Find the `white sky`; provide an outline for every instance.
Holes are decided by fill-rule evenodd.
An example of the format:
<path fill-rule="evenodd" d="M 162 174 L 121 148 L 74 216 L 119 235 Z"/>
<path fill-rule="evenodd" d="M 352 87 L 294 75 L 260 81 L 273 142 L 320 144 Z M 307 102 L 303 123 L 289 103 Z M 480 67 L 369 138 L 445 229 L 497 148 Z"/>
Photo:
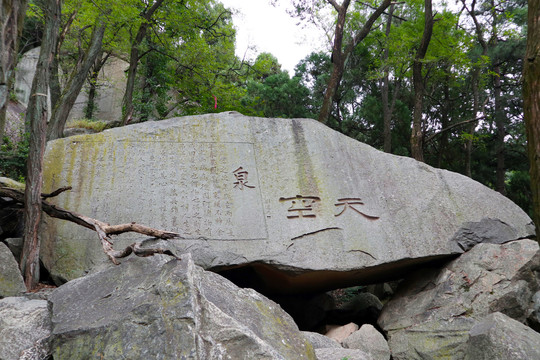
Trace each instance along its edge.
<path fill-rule="evenodd" d="M 271 5 L 269 0 L 220 0 L 225 6 L 239 12 L 232 16 L 234 24 L 237 29 L 236 48 L 236 54 L 242 59 L 246 53 L 246 59 L 255 59 L 260 52 L 269 52 L 277 58 L 283 69 L 288 71 L 290 75 L 294 76 L 294 68 L 300 60 L 312 52 L 324 49 L 326 45 L 323 32 L 313 26 L 308 29 L 296 24 L 298 20 L 286 14 L 286 6 L 290 4 L 288 0 L 282 0 L 277 8 Z M 247 51 L 250 46 L 256 46 L 256 51 Z"/>

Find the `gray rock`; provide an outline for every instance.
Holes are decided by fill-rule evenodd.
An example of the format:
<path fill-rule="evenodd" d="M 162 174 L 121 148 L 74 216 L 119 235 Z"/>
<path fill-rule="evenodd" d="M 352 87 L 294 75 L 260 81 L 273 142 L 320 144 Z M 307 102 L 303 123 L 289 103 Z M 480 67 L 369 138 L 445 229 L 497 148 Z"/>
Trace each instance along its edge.
<path fill-rule="evenodd" d="M 451 319 L 436 319 L 425 321 L 421 323 L 413 325 L 407 328 L 388 332 L 388 344 L 391 351 L 393 360 L 417 360 L 434 359 L 457 360 L 463 360 L 466 349 L 466 343 L 469 337 L 469 332 L 471 328 L 475 323 L 474 318 L 464 317 L 458 317 Z"/>
<path fill-rule="evenodd" d="M 353 322 L 359 324 L 363 324 L 368 323 L 375 324 L 383 307 L 381 301 L 374 295 L 370 293 L 364 292 L 356 295 L 349 301 L 338 308 L 328 313 L 328 318 L 337 323 L 343 323 L 347 321 Z"/>
<path fill-rule="evenodd" d="M 538 291 L 533 295 L 530 310 L 530 314 L 528 318 L 527 319 L 527 324 L 536 331 L 540 333 L 540 291 Z"/>
<path fill-rule="evenodd" d="M 386 340 L 382 334 L 369 324 L 365 324 L 357 331 L 356 331 L 344 340 L 342 344 L 344 348 L 357 349 L 361 350 L 370 355 L 375 359 L 380 360 L 389 360 L 391 355 L 390 349 Z"/>
<path fill-rule="evenodd" d="M 6 238 L 4 241 L 12 253 L 15 258 L 16 259 L 20 259 L 21 253 L 22 253 L 23 243 L 23 239 L 20 237 L 16 238 Z"/>
<path fill-rule="evenodd" d="M 26 291 L 26 287 L 17 263 L 12 253 L 4 243 L 0 242 L 0 298 L 20 295 Z"/>
<path fill-rule="evenodd" d="M 369 324 L 365 324 L 358 330 L 353 333 L 342 342 L 343 348 L 358 349 L 370 355 L 375 359 L 380 360 L 389 360 L 391 355 L 390 349 L 386 340 L 382 334 Z"/>
<path fill-rule="evenodd" d="M 540 359 L 540 334 L 517 321 L 501 313 L 493 313 L 472 327 L 467 345 L 465 360 L 509 360 Z"/>
<path fill-rule="evenodd" d="M 454 243 L 463 251 L 468 251 L 474 246 L 480 243 L 502 244 L 512 240 L 518 239 L 519 237 L 515 228 L 498 219 L 485 218 L 478 222 L 467 222 L 456 232 L 450 241 Z"/>
<path fill-rule="evenodd" d="M 539 268 L 540 254 L 538 243 L 531 240 L 521 240 L 502 245 L 488 244 L 479 244 L 441 269 L 422 270 L 404 281 L 392 300 L 385 305 L 378 322 L 389 338 L 389 344 L 395 359 L 423 359 L 421 355 L 412 356 L 409 354 L 449 354 L 449 359 L 462 359 L 464 355 L 464 345 L 468 338 L 468 332 L 474 323 L 474 319 L 482 318 L 492 312 L 501 312 L 521 322 L 525 321 L 528 314 L 532 296 L 539 289 L 539 280 L 536 274 Z"/>
<path fill-rule="evenodd" d="M 216 270 L 244 265 L 253 267 L 255 275 L 265 278 L 265 286 L 275 292 L 308 292 L 325 291 L 339 283 L 342 287 L 382 281 L 420 263 L 462 252 L 450 239 L 466 224 L 480 222 L 485 218 L 494 219 L 508 225 L 512 237 L 504 241 L 530 236 L 535 232 L 531 220 L 520 208 L 498 193 L 462 175 L 430 167 L 413 159 L 383 153 L 336 132 L 314 120 L 253 118 L 232 112 L 153 121 L 107 130 L 97 134 L 75 136 L 48 142 L 45 158 L 44 192 L 69 185 L 74 189 L 50 200 L 60 206 L 113 224 L 135 222 L 180 233 L 185 238 L 172 243 L 178 252 L 191 252 L 196 263 L 204 268 Z M 92 231 L 64 221 L 47 219 L 48 225 L 42 240 L 42 260 L 54 277 L 72 279 L 80 276 L 105 257 L 96 236 Z M 134 234 L 122 234 L 115 239 L 115 246 L 123 248 L 139 238 Z M 263 282 L 256 278 L 251 287 Z"/>
<path fill-rule="evenodd" d="M 330 338 L 324 335 L 315 332 L 303 331 L 301 332 L 305 337 L 312 345 L 314 349 L 327 348 L 343 348 L 337 341 Z"/>
<path fill-rule="evenodd" d="M 87 359 L 101 356 L 106 359 L 209 359 L 315 359 L 313 348 L 300 332 L 289 315 L 276 304 L 251 289 L 241 289 L 219 275 L 206 271 L 194 265 L 189 254 L 184 254 L 181 261 L 160 255 L 148 258 L 132 257 L 119 266 L 110 265 L 108 269 L 71 281 L 60 287 L 49 297 L 53 305 L 53 358 L 58 359 Z"/>
<path fill-rule="evenodd" d="M 342 349 L 332 348 L 321 348 L 315 350 L 317 358 L 317 360 L 345 360 L 343 359 L 352 360 L 379 360 L 372 357 L 368 354 L 360 350 L 354 349 L 348 349 L 340 348 Z"/>
<path fill-rule="evenodd" d="M 0 300 L 0 359 L 5 360 L 19 360 L 23 352 L 30 353 L 41 347 L 41 354 L 50 352 L 48 346 L 47 339 L 51 332 L 51 316 L 47 301 L 41 300 L 29 300 L 23 297 L 11 297 Z"/>

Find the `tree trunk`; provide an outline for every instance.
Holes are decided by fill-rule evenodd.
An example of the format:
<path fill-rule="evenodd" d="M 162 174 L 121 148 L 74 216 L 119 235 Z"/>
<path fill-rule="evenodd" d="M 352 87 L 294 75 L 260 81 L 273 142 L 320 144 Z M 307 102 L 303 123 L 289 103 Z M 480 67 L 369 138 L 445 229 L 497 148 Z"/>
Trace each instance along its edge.
<path fill-rule="evenodd" d="M 335 30 L 333 47 L 332 52 L 332 72 L 329 80 L 327 86 L 318 120 L 323 123 L 326 124 L 330 115 L 333 103 L 343 75 L 346 61 L 354 49 L 369 33 L 374 23 L 391 4 L 391 0 L 384 0 L 382 4 L 374 11 L 364 25 L 351 39 L 347 44 L 344 51 L 342 48 L 344 27 L 345 23 L 347 10 L 350 4 L 350 0 L 345 0 L 342 5 L 338 5 L 334 0 L 326 0 L 332 4 L 338 13 L 338 17 Z"/>
<path fill-rule="evenodd" d="M 478 42 L 482 48 L 482 57 L 486 56 L 488 52 L 488 45 L 484 38 L 483 30 L 477 19 L 475 7 L 476 5 L 476 0 L 471 1 L 470 9 L 468 8 L 465 0 L 462 0 L 462 2 L 473 21 L 475 25 L 475 29 Z M 480 106 L 480 91 L 479 87 L 480 81 L 481 69 L 477 66 L 473 66 L 472 75 L 473 107 L 473 117 L 478 117 L 478 113 L 481 109 Z M 466 175 L 472 178 L 472 173 L 471 168 L 473 139 L 472 137 L 476 124 L 472 123 L 469 128 L 469 132 L 471 136 L 466 145 L 467 152 L 466 159 Z"/>
<path fill-rule="evenodd" d="M 498 65 L 493 67 L 493 73 L 494 71 L 493 79 L 495 107 L 496 142 L 496 157 L 497 161 L 496 172 L 496 191 L 500 192 L 501 194 L 506 195 L 505 179 L 505 145 L 504 140 L 506 133 L 506 118 L 503 101 L 500 75 L 501 77 L 500 68 Z"/>
<path fill-rule="evenodd" d="M 526 55 L 524 65 L 524 83 L 523 87 L 524 107 L 524 113 L 528 143 L 528 153 L 530 164 L 530 170 L 531 186 L 533 197 L 534 219 L 536 227 L 537 240 L 539 241 L 540 227 L 540 35 L 540 0 L 528 0 L 528 31 Z"/>
<path fill-rule="evenodd" d="M 384 152 L 391 153 L 391 124 L 392 110 L 389 104 L 389 70 L 388 65 L 385 65 L 384 74 L 382 81 L 381 88 L 381 92 L 383 112 L 383 148 Z M 395 4 L 392 4 L 390 7 L 386 24 L 385 34 L 387 39 L 388 39 L 390 33 L 393 13 L 395 8 Z M 389 58 L 389 50 L 388 46 L 386 46 L 383 57 L 383 61 L 387 62 Z"/>
<path fill-rule="evenodd" d="M 425 25 L 420 45 L 416 53 L 413 65 L 414 108 L 413 113 L 413 125 L 411 135 L 411 147 L 412 157 L 419 161 L 424 161 L 423 152 L 423 122 L 422 117 L 423 111 L 424 79 L 422 74 L 423 60 L 426 54 L 431 38 L 433 29 L 434 21 L 432 13 L 432 4 L 431 0 L 425 0 Z"/>
<path fill-rule="evenodd" d="M 121 123 L 122 126 L 127 125 L 133 114 L 133 95 L 138 64 L 140 58 L 139 49 L 142 42 L 146 35 L 150 20 L 157 9 L 160 7 L 164 0 L 156 0 L 152 7 L 146 10 L 141 14 L 143 21 L 140 26 L 131 47 L 129 64 L 126 88 L 123 99 L 123 107 Z"/>
<path fill-rule="evenodd" d="M 450 79 L 449 72 L 451 71 L 449 66 L 445 66 L 444 70 L 446 74 L 444 77 L 443 90 L 443 99 L 441 109 L 441 126 L 443 130 L 449 126 L 450 118 L 449 116 L 451 104 L 450 103 Z M 437 167 L 441 169 L 446 150 L 448 146 L 448 132 L 442 132 L 441 134 L 438 155 L 438 160 Z"/>
<path fill-rule="evenodd" d="M 103 53 L 104 52 L 100 51 L 92 67 L 91 74 L 89 80 L 89 88 L 87 104 L 85 110 L 85 117 L 88 119 L 93 119 L 96 108 L 96 104 L 97 86 L 99 73 L 103 67 L 110 55 L 110 52 L 103 57 Z"/>
<path fill-rule="evenodd" d="M 49 140 L 63 137 L 63 133 L 66 122 L 70 112 L 83 86 L 89 71 L 96 58 L 101 52 L 102 42 L 106 26 L 105 20 L 101 17 L 99 17 L 93 31 L 90 45 L 87 50 L 81 65 L 74 70 L 64 92 L 53 111 L 51 118 L 47 136 Z"/>
<path fill-rule="evenodd" d="M 18 45 L 18 41 L 22 31 L 22 27 L 28 1 L 26 0 L 2 0 L 0 7 L 0 145 L 3 139 L 6 119 L 6 110 L 9 98 L 10 84 L 17 59 Z"/>
<path fill-rule="evenodd" d="M 31 128 L 30 135 L 30 143 L 27 164 L 25 198 L 24 224 L 23 237 L 24 241 L 20 264 L 28 290 L 34 289 L 39 281 L 39 255 L 40 247 L 38 235 L 38 231 L 41 218 L 41 199 L 43 155 L 45 150 L 47 119 L 47 93 L 50 67 L 55 50 L 58 37 L 58 30 L 60 26 L 61 8 L 60 0 L 42 0 L 36 3 L 42 8 L 45 18 L 45 28 L 39 57 L 34 78 L 26 116 L 26 121 L 30 123 Z"/>
<path fill-rule="evenodd" d="M 471 84 L 473 96 L 473 117 L 477 117 L 480 110 L 480 96 L 479 92 L 480 72 L 480 68 L 475 66 L 472 70 L 471 79 Z M 467 139 L 466 146 L 465 173 L 468 177 L 472 178 L 472 168 L 471 170 L 472 157 L 473 141 L 475 128 L 477 124 L 471 123 L 468 129 L 468 133 L 471 137 Z"/>

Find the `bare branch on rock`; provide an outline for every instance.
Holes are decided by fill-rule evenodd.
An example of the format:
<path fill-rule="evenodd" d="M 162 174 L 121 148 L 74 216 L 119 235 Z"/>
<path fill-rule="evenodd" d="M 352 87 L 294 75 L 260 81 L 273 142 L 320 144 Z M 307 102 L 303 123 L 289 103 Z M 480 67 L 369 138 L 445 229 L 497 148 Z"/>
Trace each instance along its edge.
<path fill-rule="evenodd" d="M 165 240 L 181 237 L 177 233 L 156 229 L 133 222 L 124 224 L 113 225 L 70 211 L 49 203 L 43 199 L 42 206 L 42 210 L 51 217 L 72 222 L 96 232 L 100 240 L 104 252 L 114 264 L 119 264 L 117 260 L 128 256 L 132 253 L 138 256 L 144 257 L 156 254 L 164 254 L 180 259 L 169 250 L 158 248 L 142 248 L 142 243 L 133 243 L 121 251 L 114 250 L 110 235 L 117 235 L 128 232 L 133 232 Z M 10 203 L 24 205 L 24 193 L 19 190 L 7 187 L 0 187 L 0 198 L 8 198 L 12 200 L 4 200 Z M 71 190 L 71 187 L 64 187 L 47 194 L 41 194 L 42 198 L 44 199 L 56 196 L 65 191 Z"/>

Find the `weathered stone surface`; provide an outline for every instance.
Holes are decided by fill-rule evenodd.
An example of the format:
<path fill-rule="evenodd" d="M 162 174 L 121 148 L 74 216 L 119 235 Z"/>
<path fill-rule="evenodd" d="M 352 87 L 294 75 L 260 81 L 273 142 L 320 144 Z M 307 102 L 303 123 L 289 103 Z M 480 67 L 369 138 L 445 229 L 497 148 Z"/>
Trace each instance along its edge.
<path fill-rule="evenodd" d="M 290 317 L 279 306 L 251 289 L 241 289 L 219 275 L 206 271 L 194 265 L 189 254 L 184 254 L 181 261 L 160 255 L 149 258 L 132 257 L 119 266 L 111 265 L 106 269 L 69 282 L 57 289 L 50 297 L 53 307 L 53 355 L 55 359 L 86 359 L 95 358 L 114 359 L 198 359 L 202 360 L 223 359 L 315 359 L 313 348 L 300 332 Z"/>
<path fill-rule="evenodd" d="M 502 245 L 488 244 L 479 244 L 441 269 L 423 270 L 403 282 L 398 292 L 385 306 L 379 319 L 380 326 L 388 332 L 389 344 L 395 359 L 423 359 L 422 355 L 410 354 L 432 354 L 428 356 L 445 356 L 449 359 L 463 359 L 469 329 L 473 326 L 475 320 L 494 312 L 501 312 L 522 322 L 526 320 L 533 295 L 539 288 L 540 253 L 538 243 L 531 240 L 521 240 Z"/>
<path fill-rule="evenodd" d="M 370 355 L 375 359 L 380 360 L 389 360 L 391 355 L 390 349 L 386 340 L 382 334 L 369 324 L 364 324 L 361 328 L 350 335 L 342 342 L 343 348 L 359 349 Z"/>
<path fill-rule="evenodd" d="M 0 298 L 5 297 L 16 296 L 26 292 L 26 287 L 17 263 L 12 253 L 4 243 L 0 242 Z"/>
<path fill-rule="evenodd" d="M 478 323 L 474 325 L 470 331 L 470 337 L 467 343 L 467 348 L 465 360 L 511 360 L 540 359 L 540 334 L 519 322 L 501 313 L 492 313 Z"/>
<path fill-rule="evenodd" d="M 451 319 L 431 320 L 412 325 L 408 328 L 388 332 L 388 344 L 391 351 L 393 360 L 417 360 L 434 359 L 457 360 L 463 360 L 466 349 L 466 343 L 469 337 L 469 332 L 471 328 L 475 323 L 474 318 L 462 317 L 458 317 Z"/>
<path fill-rule="evenodd" d="M 315 350 L 317 358 L 317 360 L 341 360 L 345 359 L 350 360 L 379 360 L 372 357 L 368 354 L 360 350 L 354 349 L 348 349 L 340 348 L 342 349 L 334 348 L 321 348 Z"/>
<path fill-rule="evenodd" d="M 391 278 L 408 266 L 461 252 L 450 240 L 466 223 L 480 222 L 485 218 L 499 220 L 512 228 L 512 237 L 521 238 L 529 236 L 534 232 L 530 218 L 517 206 L 501 195 L 462 175 L 433 168 L 412 159 L 383 153 L 336 132 L 311 119 L 272 119 L 248 117 L 233 112 L 178 118 L 106 130 L 98 134 L 71 137 L 49 142 L 45 158 L 44 191 L 69 185 L 74 189 L 51 200 L 63 207 L 111 223 L 136 222 L 181 233 L 185 239 L 173 243 L 179 252 L 190 251 L 196 263 L 208 269 L 223 269 L 239 265 L 252 265 L 255 274 L 267 278 L 265 285 L 278 292 L 298 292 L 348 286 Z M 43 242 L 43 261 L 54 277 L 70 279 L 80 276 L 104 256 L 94 233 L 63 221 L 50 220 Z M 137 236 L 124 233 L 116 241 L 118 248 L 132 243 Z"/>
<path fill-rule="evenodd" d="M 540 291 L 538 291 L 533 295 L 532 299 L 529 318 L 528 316 L 527 320 L 527 324 L 536 331 L 540 333 Z"/>
<path fill-rule="evenodd" d="M 23 297 L 11 297 L 0 300 L 0 359 L 5 360 L 19 360 L 23 351 L 37 348 L 47 344 L 46 340 L 51 331 L 51 316 L 47 301 L 41 300 L 29 300 Z M 49 349 L 44 349 L 45 354 Z"/>
<path fill-rule="evenodd" d="M 381 301 L 374 295 L 370 293 L 364 292 L 356 295 L 348 302 L 331 311 L 328 312 L 328 318 L 335 321 L 339 324 L 346 323 L 347 320 L 358 324 L 366 324 L 364 323 L 376 324 L 379 316 L 383 307 Z"/>
<path fill-rule="evenodd" d="M 341 326 L 337 325 L 327 325 L 327 331 L 325 335 L 341 344 L 346 338 L 359 329 L 358 325 L 354 323 L 350 323 Z"/>
<path fill-rule="evenodd" d="M 325 348 L 343 348 L 337 341 L 319 333 L 306 331 L 302 331 L 302 333 L 305 337 L 312 345 L 314 349 Z"/>
<path fill-rule="evenodd" d="M 451 240 L 458 248 L 464 251 L 468 251 L 477 244 L 481 243 L 502 244 L 519 238 L 516 229 L 509 225 L 498 219 L 493 219 L 485 218 L 478 222 L 470 222 L 466 223 L 456 232 Z"/>
<path fill-rule="evenodd" d="M 23 238 L 20 237 L 16 238 L 7 238 L 3 240 L 13 255 L 15 259 L 20 259 L 22 251 L 23 245 Z"/>

